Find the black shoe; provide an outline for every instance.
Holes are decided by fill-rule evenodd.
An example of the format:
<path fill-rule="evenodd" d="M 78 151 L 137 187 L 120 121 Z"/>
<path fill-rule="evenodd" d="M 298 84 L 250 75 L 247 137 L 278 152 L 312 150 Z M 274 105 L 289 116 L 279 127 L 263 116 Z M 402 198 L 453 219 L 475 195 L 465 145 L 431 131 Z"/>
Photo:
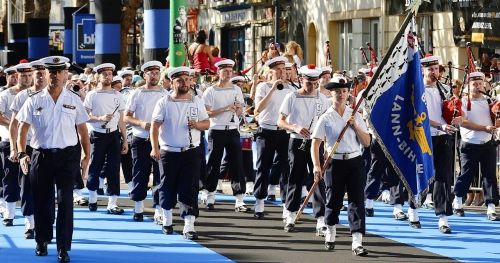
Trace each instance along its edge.
<path fill-rule="evenodd" d="M 143 222 L 144 218 L 143 213 L 134 213 L 133 218 L 134 221 L 139 222 Z"/>
<path fill-rule="evenodd" d="M 264 213 L 262 212 L 255 212 L 254 214 L 254 218 L 259 219 L 263 219 L 264 217 Z"/>
<path fill-rule="evenodd" d="M 25 235 L 25 239 L 34 239 L 34 229 L 29 229 L 27 230 L 26 231 L 24 237 Z"/>
<path fill-rule="evenodd" d="M 162 226 L 162 231 L 165 235 L 169 235 L 173 234 L 173 226 L 171 225 L 169 226 Z"/>
<path fill-rule="evenodd" d="M 216 190 L 216 193 L 223 193 L 223 190 Z"/>
<path fill-rule="evenodd" d="M 398 212 L 398 213 L 394 215 L 395 219 L 395 220 L 402 221 L 406 220 L 409 218 L 402 212 Z"/>
<path fill-rule="evenodd" d="M 365 211 L 366 217 L 374 217 L 374 209 L 372 208 L 366 208 Z"/>
<path fill-rule="evenodd" d="M 3 219 L 3 225 L 7 227 L 9 226 L 13 226 L 13 219 Z"/>
<path fill-rule="evenodd" d="M 294 232 L 295 228 L 294 229 L 294 224 L 286 224 L 284 228 L 284 231 L 287 232 Z"/>
<path fill-rule="evenodd" d="M 343 205 L 340 210 L 341 211 L 347 211 L 347 206 Z"/>
<path fill-rule="evenodd" d="M 241 205 L 237 207 L 235 207 L 235 212 L 245 212 L 243 213 L 250 211 L 250 209 L 245 205 Z"/>
<path fill-rule="evenodd" d="M 97 202 L 95 203 L 89 203 L 88 205 L 89 211 L 97 211 L 98 206 L 97 203 Z"/>
<path fill-rule="evenodd" d="M 124 212 L 124 210 L 122 208 L 118 207 L 113 207 L 112 209 L 108 209 L 107 212 L 108 214 L 119 215 L 123 214 Z"/>
<path fill-rule="evenodd" d="M 196 232 L 194 231 L 188 231 L 190 232 L 183 233 L 184 238 L 190 240 L 197 240 L 198 238 L 198 236 Z"/>
<path fill-rule="evenodd" d="M 410 227 L 417 229 L 421 229 L 421 225 L 420 221 L 411 222 L 411 220 L 409 223 Z"/>
<path fill-rule="evenodd" d="M 87 198 L 80 198 L 82 199 L 74 200 L 74 204 L 80 206 L 87 206 L 89 203 Z"/>
<path fill-rule="evenodd" d="M 318 228 L 316 230 L 316 236 L 323 237 L 325 237 L 325 232 L 327 231 L 327 227 L 325 225 L 324 227 Z"/>
<path fill-rule="evenodd" d="M 104 191 L 103 188 L 98 188 L 96 191 L 97 194 L 100 195 L 104 195 Z"/>
<path fill-rule="evenodd" d="M 453 213 L 458 216 L 460 217 L 464 217 L 465 216 L 464 209 L 453 209 Z"/>
<path fill-rule="evenodd" d="M 70 262 L 70 257 L 65 249 L 60 249 L 58 253 L 58 261 L 62 263 L 63 262 Z"/>
<path fill-rule="evenodd" d="M 36 256 L 46 256 L 48 254 L 47 251 L 47 242 L 37 242 L 36 249 L 35 248 Z"/>
<path fill-rule="evenodd" d="M 335 246 L 335 242 L 325 242 L 325 249 L 330 251 L 333 250 L 334 250 Z"/>
<path fill-rule="evenodd" d="M 358 256 L 366 256 L 368 253 L 368 251 L 364 248 L 362 246 L 358 246 L 358 247 L 352 250 L 353 255 Z"/>
<path fill-rule="evenodd" d="M 451 234 L 452 232 L 450 227 L 445 225 L 439 227 L 439 231 L 444 234 Z"/>
<path fill-rule="evenodd" d="M 500 221 L 500 217 L 496 215 L 498 214 L 494 213 L 490 213 L 488 214 L 487 215 L 487 219 L 491 221 Z"/>
<path fill-rule="evenodd" d="M 214 211 L 215 209 L 214 204 L 207 204 L 206 206 L 206 210 L 210 211 Z"/>
<path fill-rule="evenodd" d="M 268 195 L 267 200 L 268 201 L 275 202 L 276 200 L 276 196 L 274 195 Z"/>

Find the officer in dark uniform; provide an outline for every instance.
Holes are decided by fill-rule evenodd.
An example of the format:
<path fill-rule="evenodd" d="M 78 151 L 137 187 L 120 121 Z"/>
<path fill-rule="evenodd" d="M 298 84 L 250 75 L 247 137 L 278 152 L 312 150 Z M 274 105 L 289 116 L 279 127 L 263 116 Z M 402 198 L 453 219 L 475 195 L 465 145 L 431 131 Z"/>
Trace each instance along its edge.
<path fill-rule="evenodd" d="M 311 148 L 311 153 L 314 166 L 315 180 L 322 180 L 320 157 L 320 144 L 325 141 L 325 151 L 330 152 L 346 123 L 350 124 L 329 163 L 327 170 L 324 175 L 324 181 L 326 186 L 325 215 L 325 221 L 327 228 L 325 239 L 325 248 L 332 251 L 335 247 L 336 231 L 336 226 L 339 222 L 339 215 L 346 189 L 348 196 L 348 217 L 349 225 L 352 236 L 352 251 L 354 255 L 363 256 L 368 254 L 367 250 L 362 246 L 362 238 L 365 233 L 365 217 L 363 188 L 365 183 L 363 160 L 361 156 L 361 147 L 369 146 L 371 138 L 361 114 L 357 113 L 351 118 L 353 109 L 345 105 L 349 96 L 349 85 L 344 77 L 335 77 L 324 87 L 332 92 L 333 107 L 329 108 L 320 118 L 312 135 L 313 140 Z"/>
<path fill-rule="evenodd" d="M 54 183 L 57 189 L 57 212 L 56 235 L 59 262 L 69 262 L 70 258 L 67 252 L 71 249 L 71 245 L 73 229 L 73 201 L 72 194 L 74 182 L 79 170 L 88 163 L 90 152 L 90 143 L 86 126 L 89 117 L 78 95 L 64 88 L 67 78 L 67 57 L 53 56 L 41 60 L 49 71 L 48 87 L 30 97 L 25 103 L 17 115 L 17 119 L 20 123 L 17 143 L 18 155 L 22 170 L 25 174 L 29 173 L 33 192 L 35 225 L 36 255 L 41 256 L 47 255 L 47 243 L 53 238 L 54 206 Z M 27 133 L 31 127 L 33 133 L 31 144 L 33 148 L 33 153 L 31 157 L 26 153 L 26 143 Z M 81 161 L 78 143 L 78 135 L 83 149 L 83 155 Z"/>
<path fill-rule="evenodd" d="M 195 219 L 198 215 L 198 193 L 200 157 L 200 131 L 208 129 L 210 122 L 202 99 L 191 94 L 189 75 L 190 69 L 185 66 L 169 69 L 168 74 L 172 82 L 173 92 L 158 101 L 154 109 L 151 127 L 151 158 L 160 161 L 161 184 L 159 189 L 161 206 L 163 210 L 163 222 L 162 233 L 173 234 L 172 219 L 172 210 L 179 200 L 180 215 L 184 220 L 183 237 L 194 241 L 198 236 L 194 228 Z"/>

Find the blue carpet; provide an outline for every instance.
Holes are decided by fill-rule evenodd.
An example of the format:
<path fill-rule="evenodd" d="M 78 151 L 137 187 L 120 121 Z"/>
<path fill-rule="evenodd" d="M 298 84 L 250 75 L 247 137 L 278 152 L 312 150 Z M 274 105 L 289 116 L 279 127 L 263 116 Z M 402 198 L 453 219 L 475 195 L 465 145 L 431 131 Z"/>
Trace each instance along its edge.
<path fill-rule="evenodd" d="M 122 263 L 131 262 L 233 262 L 227 258 L 194 242 L 186 240 L 180 234 L 183 226 L 179 224 L 173 227 L 177 234 L 167 236 L 161 233 L 160 227 L 147 220 L 141 223 L 132 221 L 132 212 L 129 208 L 122 216 L 109 215 L 104 212 L 89 213 L 87 208 L 75 208 L 74 232 L 71 255 L 71 262 L 118 262 Z M 48 245 L 49 254 L 47 257 L 36 257 L 34 252 L 35 240 L 24 240 L 24 221 L 20 214 L 16 218 L 14 227 L 0 227 L 0 262 L 56 262 L 56 247 L 55 243 Z"/>

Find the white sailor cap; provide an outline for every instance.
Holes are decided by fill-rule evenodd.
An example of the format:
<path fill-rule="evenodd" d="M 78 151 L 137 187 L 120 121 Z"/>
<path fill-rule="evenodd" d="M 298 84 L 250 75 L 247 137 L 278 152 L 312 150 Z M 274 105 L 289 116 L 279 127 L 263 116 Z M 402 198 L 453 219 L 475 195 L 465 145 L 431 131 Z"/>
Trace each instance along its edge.
<path fill-rule="evenodd" d="M 158 70 L 162 70 L 160 69 L 164 66 L 163 65 L 161 62 L 154 60 L 144 63 L 141 67 L 141 71 L 145 72 L 151 70 L 157 69 Z"/>
<path fill-rule="evenodd" d="M 235 63 L 233 60 L 229 59 L 224 59 L 214 64 L 216 67 L 220 69 L 221 68 L 233 67 Z"/>
<path fill-rule="evenodd" d="M 30 63 L 21 63 L 15 66 L 16 71 L 20 73 L 25 72 L 30 72 L 32 71 L 32 67 L 31 67 Z"/>
<path fill-rule="evenodd" d="M 40 60 L 38 60 L 31 62 L 30 65 L 34 70 L 45 70 L 45 66 L 44 65 Z"/>
<path fill-rule="evenodd" d="M 330 82 L 325 85 L 325 89 L 330 90 L 341 88 L 350 88 L 351 85 L 350 84 L 345 77 L 341 76 L 335 76 L 331 78 Z"/>
<path fill-rule="evenodd" d="M 80 73 L 78 80 L 81 80 L 83 82 L 87 82 L 88 78 L 87 75 L 86 75 L 82 73 L 81 75 Z"/>
<path fill-rule="evenodd" d="M 307 78 L 319 78 L 320 73 L 321 75 L 321 70 L 318 70 L 314 64 L 309 64 L 299 68 L 298 72 L 302 75 Z"/>
<path fill-rule="evenodd" d="M 122 78 L 119 76 L 114 76 L 112 80 L 112 84 L 117 83 L 115 82 L 120 82 L 121 84 Z"/>
<path fill-rule="evenodd" d="M 442 59 L 438 56 L 428 56 L 426 57 L 421 59 L 421 63 L 423 67 L 427 67 L 435 65 L 439 65 L 439 61 Z"/>
<path fill-rule="evenodd" d="M 485 74 L 481 72 L 477 71 L 475 72 L 473 72 L 469 73 L 469 80 L 473 81 L 474 80 L 484 80 L 485 78 Z"/>
<path fill-rule="evenodd" d="M 240 81 L 244 82 L 247 80 L 242 76 L 236 76 L 232 78 L 229 80 L 233 83 Z"/>
<path fill-rule="evenodd" d="M 181 67 L 177 67 L 169 68 L 167 71 L 167 75 L 169 79 L 171 79 L 184 75 L 190 75 L 191 71 L 192 70 L 188 67 L 182 66 Z"/>
<path fill-rule="evenodd" d="M 16 73 L 17 73 L 15 66 L 10 66 L 12 67 L 9 67 L 5 69 L 4 68 L 4 73 L 8 75 L 10 75 Z"/>
<path fill-rule="evenodd" d="M 294 68 L 293 67 L 294 63 L 286 62 L 285 64 L 285 68 L 288 69 Z"/>
<path fill-rule="evenodd" d="M 126 69 L 124 70 L 118 71 L 118 76 L 122 78 L 125 76 L 130 75 L 132 77 L 134 75 L 134 71 Z"/>
<path fill-rule="evenodd" d="M 332 68 L 328 66 L 325 67 L 322 67 L 317 69 L 321 72 L 319 76 L 321 77 L 322 75 L 327 74 L 331 74 L 332 70 Z"/>
<path fill-rule="evenodd" d="M 359 74 L 363 74 L 368 75 L 370 71 L 370 68 L 360 68 L 358 71 Z"/>
<path fill-rule="evenodd" d="M 288 61 L 288 59 L 286 57 L 282 56 L 278 56 L 276 57 L 275 57 L 266 61 L 265 64 L 265 66 L 269 66 L 267 67 L 272 68 L 277 65 L 284 64 L 286 68 L 285 62 L 286 64 Z"/>
<path fill-rule="evenodd" d="M 103 63 L 99 65 L 94 67 L 93 70 L 95 72 L 100 73 L 104 71 L 109 70 L 114 71 L 116 67 L 115 66 L 113 63 Z"/>
<path fill-rule="evenodd" d="M 45 68 L 46 68 L 50 71 L 55 70 L 53 71 L 60 70 L 64 70 L 68 68 L 68 65 L 69 59 L 63 56 L 51 56 L 47 57 L 40 59 L 40 62 L 44 64 Z"/>

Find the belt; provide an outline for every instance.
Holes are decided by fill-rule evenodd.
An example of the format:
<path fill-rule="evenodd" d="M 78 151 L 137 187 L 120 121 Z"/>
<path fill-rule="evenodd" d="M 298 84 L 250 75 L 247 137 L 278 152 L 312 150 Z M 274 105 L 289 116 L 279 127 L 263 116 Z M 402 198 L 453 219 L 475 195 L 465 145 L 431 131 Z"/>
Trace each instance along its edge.
<path fill-rule="evenodd" d="M 178 147 L 166 146 L 161 148 L 163 149 L 161 150 L 164 150 L 168 152 L 183 152 L 193 149 L 197 148 L 199 146 L 189 147 Z"/>
<path fill-rule="evenodd" d="M 150 141 L 150 137 L 149 136 L 146 138 L 139 137 L 137 136 L 133 136 L 132 139 L 138 140 L 137 139 L 146 141 Z"/>
<path fill-rule="evenodd" d="M 261 128 L 262 128 L 270 130 L 285 130 L 276 125 L 263 124 L 259 124 Z"/>
<path fill-rule="evenodd" d="M 237 130 L 237 127 L 233 125 L 216 125 L 218 126 L 214 126 L 209 129 L 216 130 Z"/>
<path fill-rule="evenodd" d="M 43 153 L 49 153 L 54 154 L 64 152 L 70 150 L 75 147 L 76 147 L 76 145 L 74 146 L 70 146 L 63 148 L 58 148 L 42 149 L 44 148 L 36 149 L 36 150 Z"/>
<path fill-rule="evenodd" d="M 296 133 L 290 133 L 290 138 L 297 139 L 304 139 L 304 137 Z M 307 137 L 306 139 L 308 139 Z"/>
<path fill-rule="evenodd" d="M 335 153 L 332 157 L 332 159 L 339 160 L 348 160 L 359 156 L 362 154 L 358 151 L 354 152 L 348 153 Z"/>
<path fill-rule="evenodd" d="M 105 133 L 105 134 L 110 133 L 117 131 L 117 128 L 108 128 L 104 129 L 100 128 L 93 128 L 93 130 L 94 132 Z"/>

